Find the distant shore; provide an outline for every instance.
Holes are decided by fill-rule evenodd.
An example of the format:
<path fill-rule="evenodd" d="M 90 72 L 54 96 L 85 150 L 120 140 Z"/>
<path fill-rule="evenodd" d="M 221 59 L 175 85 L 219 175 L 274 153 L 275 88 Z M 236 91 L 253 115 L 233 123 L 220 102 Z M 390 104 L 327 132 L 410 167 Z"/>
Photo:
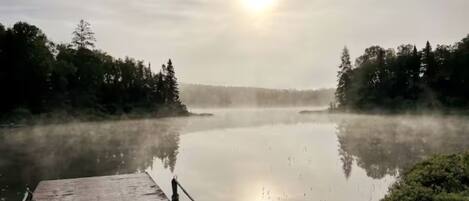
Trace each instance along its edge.
<path fill-rule="evenodd" d="M 37 125 L 58 124 L 74 122 L 90 122 L 111 121 L 115 121 L 137 119 L 154 119 L 176 117 L 188 117 L 192 116 L 197 117 L 208 117 L 214 115 L 210 113 L 194 113 L 187 111 L 183 111 L 157 112 L 135 112 L 119 114 L 109 114 L 100 112 L 92 111 L 76 111 L 72 112 L 58 111 L 51 112 L 40 114 L 30 115 L 32 114 L 22 115 L 11 115 L 5 116 L 0 119 L 0 128 L 16 128 L 26 126 Z"/>
<path fill-rule="evenodd" d="M 303 114 L 354 114 L 358 114 L 381 115 L 436 115 L 447 116 L 454 115 L 469 116 L 469 110 L 444 109 L 437 109 L 431 110 L 427 109 L 423 110 L 387 110 L 383 109 L 367 110 L 348 110 L 328 109 L 322 110 L 303 110 L 298 113 Z"/>

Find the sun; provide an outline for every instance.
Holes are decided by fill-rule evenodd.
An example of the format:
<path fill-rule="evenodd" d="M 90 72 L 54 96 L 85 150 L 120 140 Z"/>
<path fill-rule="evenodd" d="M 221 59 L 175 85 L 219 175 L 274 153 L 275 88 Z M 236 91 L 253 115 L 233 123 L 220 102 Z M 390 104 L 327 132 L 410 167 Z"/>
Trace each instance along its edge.
<path fill-rule="evenodd" d="M 243 0 L 246 7 L 252 11 L 256 12 L 260 12 L 265 10 L 273 6 L 275 2 L 275 0 Z"/>

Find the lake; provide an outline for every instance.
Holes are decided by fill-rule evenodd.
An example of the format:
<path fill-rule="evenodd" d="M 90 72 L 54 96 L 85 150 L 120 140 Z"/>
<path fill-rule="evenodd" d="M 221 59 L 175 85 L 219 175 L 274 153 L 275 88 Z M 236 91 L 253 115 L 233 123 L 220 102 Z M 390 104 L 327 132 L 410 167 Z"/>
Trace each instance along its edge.
<path fill-rule="evenodd" d="M 174 175 L 196 200 L 219 201 L 319 200 L 330 201 L 353 200 L 380 200 L 399 175 L 414 164 L 432 155 L 460 152 L 469 149 L 469 121 L 466 117 L 395 115 L 391 116 L 340 114 L 299 114 L 300 108 L 280 108 L 276 109 L 206 109 L 193 111 L 214 113 L 209 117 L 188 117 L 98 122 L 74 122 L 57 125 L 47 125 L 0 130 L 0 200 L 20 200 L 26 185 L 34 188 L 40 180 L 121 174 L 147 171 L 157 182 L 167 195 L 171 196 L 170 180 Z M 187 200 L 181 193 L 181 200 Z"/>

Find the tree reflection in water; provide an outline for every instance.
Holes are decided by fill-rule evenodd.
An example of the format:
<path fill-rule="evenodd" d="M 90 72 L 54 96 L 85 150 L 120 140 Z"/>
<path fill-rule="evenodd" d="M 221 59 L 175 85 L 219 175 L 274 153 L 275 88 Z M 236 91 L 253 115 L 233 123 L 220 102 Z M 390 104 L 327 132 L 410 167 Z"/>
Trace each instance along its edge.
<path fill-rule="evenodd" d="M 176 158 L 179 154 L 177 171 L 184 173 L 184 178 L 195 187 L 191 188 L 192 192 L 207 195 L 207 189 L 230 186 L 246 185 L 252 181 L 244 172 L 253 168 L 260 171 L 264 167 L 283 167 L 287 158 L 293 156 L 303 170 L 297 170 L 303 180 L 308 175 L 316 182 L 319 178 L 326 182 L 336 175 L 336 180 L 329 182 L 340 187 L 341 197 L 354 195 L 361 198 L 360 192 L 350 192 L 350 185 L 373 186 L 370 191 L 379 197 L 387 186 L 387 181 L 378 182 L 370 181 L 368 177 L 379 179 L 397 175 L 417 162 L 433 154 L 458 152 L 469 148 L 469 125 L 466 118 L 448 117 L 386 116 L 324 114 L 300 115 L 296 110 L 256 110 L 225 112 L 209 118 L 196 117 L 167 119 L 85 123 L 75 123 L 0 130 L 0 199 L 18 200 L 26 185 L 33 187 L 41 180 L 132 173 L 156 168 L 167 181 L 175 170 Z M 214 136 L 222 136 L 232 128 L 249 128 L 251 135 L 243 135 L 245 130 L 237 131 L 240 135 L 231 137 L 236 142 L 226 142 Z M 283 171 L 276 172 L 272 179 L 284 184 L 290 183 L 291 165 Z M 315 166 L 326 179 L 311 172 L 310 161 L 317 160 Z M 310 139 L 313 146 L 306 151 L 303 143 L 298 144 L 299 137 L 306 142 Z M 244 160 L 247 166 L 234 168 L 225 164 L 237 163 Z M 248 149 L 243 145 L 251 140 L 255 136 L 259 140 Z M 233 177 L 213 177 L 216 172 L 221 173 L 225 172 Z M 226 167 L 217 166 L 217 171 L 211 169 L 215 160 Z M 191 138 L 179 134 L 203 132 Z M 302 184 L 293 183 L 289 187 L 302 190 Z M 204 179 L 211 176 L 211 187 L 202 188 L 208 184 Z M 202 135 L 208 131 L 215 131 L 217 135 Z M 309 185 L 308 192 L 312 190 L 325 191 L 319 187 L 313 189 Z M 241 180 L 237 172 L 242 172 L 246 179 Z M 311 150 L 326 151 L 317 155 Z M 347 181 L 340 180 L 342 173 L 341 168 Z M 242 143 L 244 149 L 233 149 Z M 338 170 L 329 167 L 338 163 Z M 162 166 L 155 165 L 154 161 L 161 161 Z M 280 128 L 287 129 L 273 135 Z M 314 135 L 308 135 L 309 130 L 313 129 Z M 268 147 L 264 146 L 267 140 L 271 143 Z M 301 145 L 298 154 L 293 152 Z M 258 160 L 270 161 L 267 165 Z M 365 170 L 366 175 L 362 174 L 361 169 Z M 337 137 L 333 131 L 335 125 Z M 215 149 L 217 153 L 209 153 Z M 321 196 L 329 196 L 327 192 Z M 340 149 L 336 152 L 336 145 Z"/>
<path fill-rule="evenodd" d="M 1 198 L 8 200 L 18 200 L 27 185 L 34 188 L 39 181 L 49 179 L 71 178 L 132 173 L 143 171 L 152 164 L 154 158 L 160 159 L 165 167 L 173 171 L 176 163 L 176 157 L 178 153 L 179 135 L 177 126 L 149 120 L 130 121 L 87 123 L 79 123 L 60 125 L 54 125 L 3 130 L 0 136 L 0 178 Z"/>
<path fill-rule="evenodd" d="M 352 167 L 354 162 L 360 167 L 366 170 L 367 176 L 377 179 L 381 179 L 387 175 L 396 176 L 401 172 L 409 168 L 416 163 L 434 154 L 443 154 L 459 152 L 466 150 L 469 145 L 469 126 L 466 122 L 468 119 L 452 117 L 439 117 L 385 116 L 356 116 L 352 118 L 341 119 L 337 124 L 337 133 L 339 145 L 339 152 L 345 177 L 349 177 L 352 171 Z"/>

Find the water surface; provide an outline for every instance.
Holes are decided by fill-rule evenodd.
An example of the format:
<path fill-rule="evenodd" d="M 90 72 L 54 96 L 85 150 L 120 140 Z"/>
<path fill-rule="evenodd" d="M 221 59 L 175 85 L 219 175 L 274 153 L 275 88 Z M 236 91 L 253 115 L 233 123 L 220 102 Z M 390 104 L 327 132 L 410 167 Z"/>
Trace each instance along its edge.
<path fill-rule="evenodd" d="M 170 179 L 175 175 L 196 200 L 216 201 L 221 200 L 233 201 L 302 200 L 380 200 L 386 193 L 388 188 L 401 173 L 416 163 L 434 154 L 451 153 L 463 151 L 469 147 L 469 128 L 467 119 L 456 117 L 416 116 L 340 115 L 314 114 L 302 115 L 298 113 L 300 109 L 221 109 L 200 111 L 216 113 L 211 117 L 193 117 L 100 122 L 79 122 L 57 125 L 50 125 L 0 130 L 0 199 L 17 201 L 26 185 L 34 187 L 40 180 L 121 174 L 148 171 L 170 197 Z"/>

